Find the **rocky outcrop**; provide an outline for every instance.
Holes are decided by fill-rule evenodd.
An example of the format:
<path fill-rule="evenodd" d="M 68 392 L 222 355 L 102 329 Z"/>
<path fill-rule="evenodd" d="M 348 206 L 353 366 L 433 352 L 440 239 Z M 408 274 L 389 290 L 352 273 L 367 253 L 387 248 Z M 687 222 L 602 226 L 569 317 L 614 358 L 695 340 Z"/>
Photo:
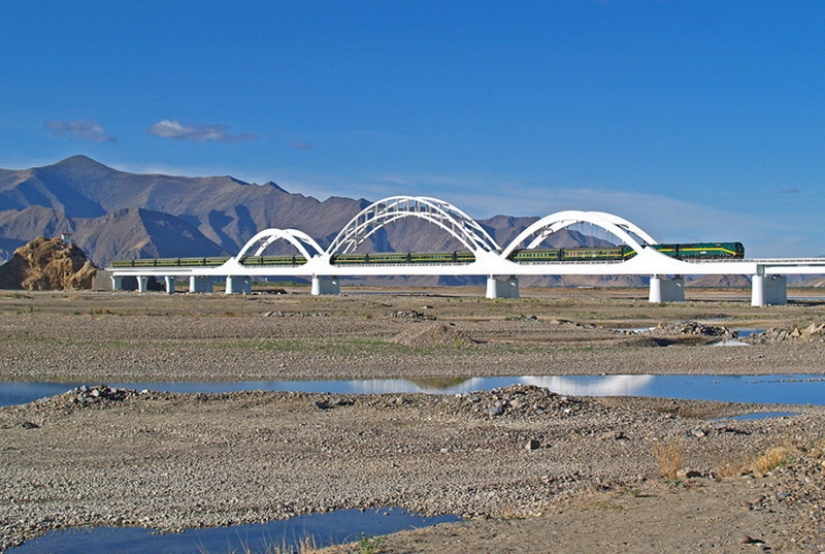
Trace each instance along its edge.
<path fill-rule="evenodd" d="M 15 250 L 12 259 L 0 267 L 0 288 L 36 290 L 59 290 L 90 289 L 98 270 L 87 258 L 84 252 L 75 245 L 60 238 L 49 239 L 40 237 Z"/>

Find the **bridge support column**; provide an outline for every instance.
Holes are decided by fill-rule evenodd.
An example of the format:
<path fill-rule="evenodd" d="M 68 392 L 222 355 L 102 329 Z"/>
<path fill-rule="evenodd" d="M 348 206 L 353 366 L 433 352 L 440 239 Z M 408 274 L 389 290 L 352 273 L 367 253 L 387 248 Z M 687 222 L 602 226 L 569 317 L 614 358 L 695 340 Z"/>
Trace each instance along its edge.
<path fill-rule="evenodd" d="M 209 293 L 213 292 L 213 282 L 211 277 L 205 276 L 190 276 L 189 293 Z"/>
<path fill-rule="evenodd" d="M 649 302 L 653 303 L 672 302 L 685 302 L 684 282 L 684 278 L 680 277 L 675 277 L 671 279 L 664 279 L 658 276 L 654 276 L 650 279 Z"/>
<path fill-rule="evenodd" d="M 506 279 L 499 279 L 493 276 L 489 276 L 487 280 L 487 287 L 486 298 L 490 299 L 503 298 L 519 298 L 519 289 L 518 280 L 516 277 L 512 276 Z"/>
<path fill-rule="evenodd" d="M 138 290 L 139 293 L 143 293 L 147 291 L 148 289 L 148 276 L 138 276 L 137 278 Z"/>
<path fill-rule="evenodd" d="M 752 297 L 751 306 L 779 305 L 783 305 L 787 304 L 787 277 L 783 275 L 772 275 L 768 276 L 762 275 L 754 275 L 752 279 Z"/>
<path fill-rule="evenodd" d="M 112 286 L 112 290 L 123 290 L 123 277 L 119 276 L 112 276 L 111 279 Z"/>
<path fill-rule="evenodd" d="M 226 288 L 225 290 L 226 294 L 247 294 L 251 293 L 251 277 L 233 276 L 228 276 L 226 279 Z"/>
<path fill-rule="evenodd" d="M 320 276 L 313 276 L 312 278 L 311 295 L 336 295 L 340 293 L 340 283 L 338 277 Z"/>
<path fill-rule="evenodd" d="M 166 290 L 167 294 L 173 294 L 175 291 L 175 276 L 164 276 Z"/>

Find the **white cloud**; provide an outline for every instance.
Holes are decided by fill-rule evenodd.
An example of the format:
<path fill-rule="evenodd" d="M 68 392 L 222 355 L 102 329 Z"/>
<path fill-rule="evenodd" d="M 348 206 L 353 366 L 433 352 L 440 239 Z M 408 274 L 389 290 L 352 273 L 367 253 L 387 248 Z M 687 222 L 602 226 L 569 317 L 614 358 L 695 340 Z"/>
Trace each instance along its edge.
<path fill-rule="evenodd" d="M 74 140 L 82 140 L 98 142 L 114 142 L 117 140 L 107 133 L 103 127 L 91 121 L 70 121 L 50 120 L 43 125 L 52 132 L 55 137 L 62 138 L 68 138 Z"/>
<path fill-rule="evenodd" d="M 222 125 L 186 125 L 182 124 L 176 120 L 161 120 L 150 127 L 148 133 L 155 136 L 178 140 L 191 140 L 197 142 L 205 142 L 212 141 L 228 143 L 257 140 L 257 136 L 249 133 L 231 134 L 227 132 L 227 127 Z"/>

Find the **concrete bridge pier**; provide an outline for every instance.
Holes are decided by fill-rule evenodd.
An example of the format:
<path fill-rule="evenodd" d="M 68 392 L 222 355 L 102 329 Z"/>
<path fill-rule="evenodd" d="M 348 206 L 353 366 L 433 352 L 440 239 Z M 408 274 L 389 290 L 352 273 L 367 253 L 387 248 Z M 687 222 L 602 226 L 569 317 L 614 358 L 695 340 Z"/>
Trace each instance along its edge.
<path fill-rule="evenodd" d="M 251 294 L 251 277 L 233 276 L 228 276 L 226 279 L 226 283 L 225 294 Z"/>
<path fill-rule="evenodd" d="M 213 292 L 213 282 L 212 277 L 206 276 L 190 276 L 189 293 L 209 293 Z"/>
<path fill-rule="evenodd" d="M 518 279 L 514 276 L 504 279 L 499 279 L 494 276 L 489 276 L 487 280 L 487 285 L 486 298 L 490 299 L 503 298 L 519 298 L 519 288 Z"/>
<path fill-rule="evenodd" d="M 336 295 L 340 293 L 340 283 L 338 277 L 320 276 L 312 276 L 311 295 Z"/>
<path fill-rule="evenodd" d="M 148 290 L 148 284 L 149 276 L 137 276 L 138 292 L 143 293 Z"/>
<path fill-rule="evenodd" d="M 119 276 L 111 276 L 112 290 L 122 290 L 123 288 L 123 277 Z"/>
<path fill-rule="evenodd" d="M 653 303 L 672 302 L 685 302 L 684 277 L 676 276 L 671 279 L 662 278 L 655 275 L 650 278 L 649 298 L 649 302 Z"/>
<path fill-rule="evenodd" d="M 752 306 L 783 305 L 787 304 L 787 277 L 783 275 L 753 275 L 752 282 Z"/>
<path fill-rule="evenodd" d="M 175 291 L 175 276 L 164 276 L 166 290 L 167 294 L 173 294 Z"/>

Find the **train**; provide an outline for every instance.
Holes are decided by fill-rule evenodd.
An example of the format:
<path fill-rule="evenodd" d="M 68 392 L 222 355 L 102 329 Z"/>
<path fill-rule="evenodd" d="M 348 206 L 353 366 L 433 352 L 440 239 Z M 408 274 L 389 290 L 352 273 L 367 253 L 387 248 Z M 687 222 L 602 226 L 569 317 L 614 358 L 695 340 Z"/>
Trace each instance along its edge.
<path fill-rule="evenodd" d="M 539 263 L 573 261 L 625 261 L 635 256 L 636 252 L 630 246 L 623 245 L 612 247 L 584 247 L 549 249 L 528 249 L 516 250 L 509 256 L 509 260 L 519 263 Z M 475 258 L 470 251 L 456 251 L 455 252 L 417 253 L 353 254 L 333 256 L 331 262 L 336 265 L 395 264 L 430 264 L 451 263 L 464 264 L 473 262 Z M 716 242 L 710 243 L 661 244 L 651 246 L 663 254 L 679 259 L 744 259 L 744 246 L 739 242 Z"/>
<path fill-rule="evenodd" d="M 585 247 L 550 249 L 530 249 L 516 250 L 509 256 L 510 260 L 519 263 L 537 263 L 561 261 L 627 261 L 636 255 L 635 250 L 625 244 L 614 247 Z M 659 244 L 650 246 L 667 256 L 684 260 L 709 259 L 744 259 L 744 245 L 740 242 L 714 242 L 710 243 Z"/>
<path fill-rule="evenodd" d="M 455 251 L 451 252 L 421 253 L 410 252 L 406 253 L 374 253 L 333 255 L 331 261 L 332 265 L 348 265 L 381 264 L 385 265 L 400 264 L 467 264 L 475 261 L 475 256 L 469 251 Z"/>
<path fill-rule="evenodd" d="M 217 267 L 222 265 L 228 261 L 229 257 L 190 257 L 188 258 L 167 258 L 145 259 L 113 260 L 112 265 L 113 268 L 124 268 L 133 267 L 137 268 L 146 267 L 194 267 L 198 266 L 207 267 Z"/>
<path fill-rule="evenodd" d="M 515 250 L 508 258 L 517 263 L 533 263 L 591 261 L 625 261 L 635 256 L 636 252 L 629 246 L 622 245 L 613 247 L 582 247 L 551 249 L 527 249 Z M 476 259 L 471 251 L 454 251 L 452 252 L 420 253 L 395 253 L 340 254 L 331 256 L 331 264 L 340 266 L 359 265 L 470 264 Z M 685 260 L 708 259 L 744 259 L 744 247 L 741 242 L 709 242 L 707 243 L 659 244 L 651 246 L 666 256 Z M 205 257 L 201 258 L 174 258 L 115 260 L 112 264 L 113 268 L 139 267 L 218 267 L 230 259 L 226 257 Z M 275 266 L 301 266 L 308 261 L 303 255 L 282 255 L 278 256 L 246 256 L 239 261 L 243 265 L 256 267 Z"/>

